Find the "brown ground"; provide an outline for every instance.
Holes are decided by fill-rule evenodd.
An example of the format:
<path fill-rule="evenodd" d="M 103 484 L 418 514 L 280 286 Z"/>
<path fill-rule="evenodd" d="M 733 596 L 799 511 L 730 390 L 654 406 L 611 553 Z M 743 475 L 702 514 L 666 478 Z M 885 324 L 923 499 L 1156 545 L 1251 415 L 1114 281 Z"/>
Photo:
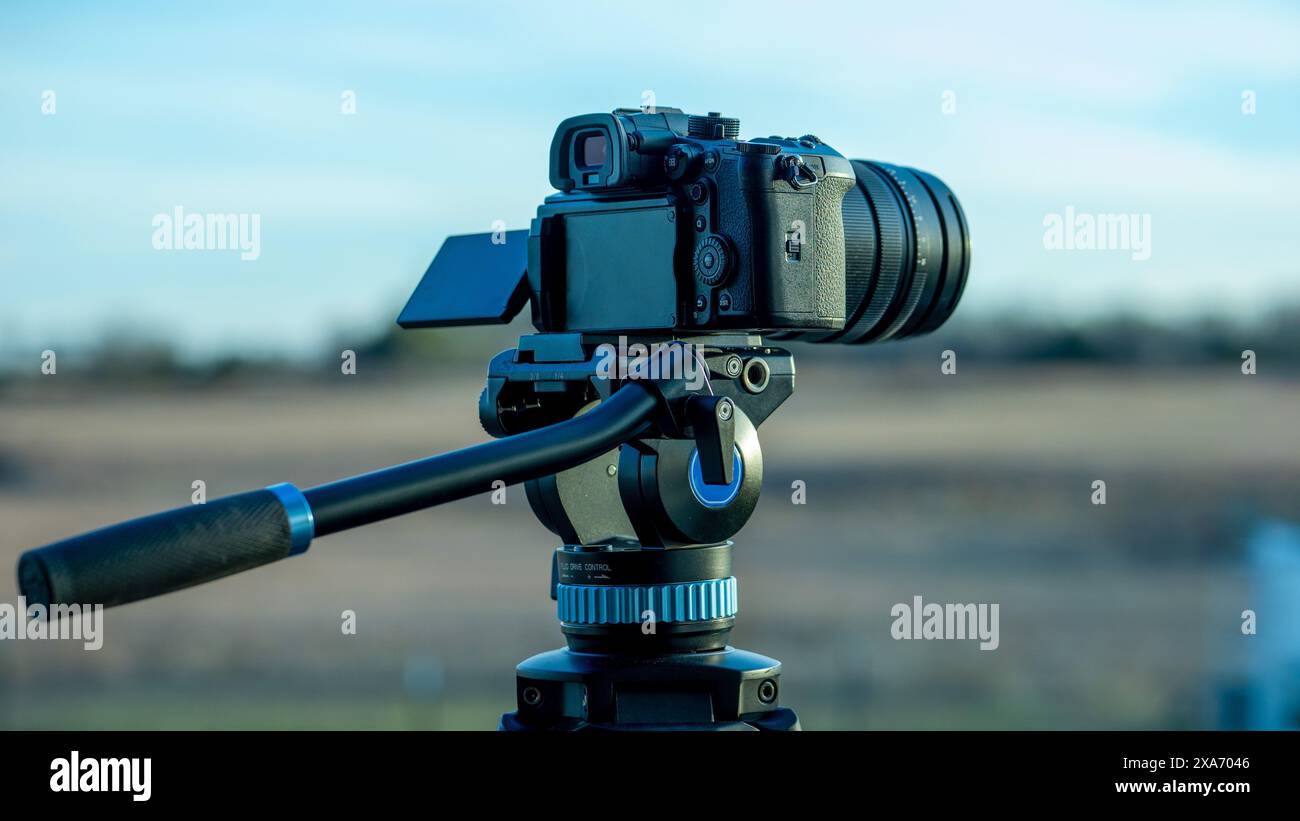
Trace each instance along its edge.
<path fill-rule="evenodd" d="M 783 696 L 811 727 L 971 727 L 1096 728 L 1211 726 L 1215 683 L 1239 669 L 1245 648 L 1237 615 L 1251 603 L 1242 556 L 1243 528 L 1259 513 L 1300 514 L 1300 384 L 1237 373 L 964 369 L 956 375 L 801 367 L 798 394 L 762 428 L 767 477 L 760 509 L 737 539 L 742 611 L 734 642 L 784 661 Z M 513 664 L 560 641 L 547 585 L 551 542 L 516 487 L 503 508 L 479 497 L 319 541 L 305 557 L 108 613 L 105 648 L 95 653 L 64 642 L 0 642 L 0 727 L 490 727 L 513 700 Z M 399 382 L 356 376 L 338 384 L 168 394 L 157 390 L 104 396 L 63 376 L 14 391 L 0 405 L 0 566 L 11 568 L 21 550 L 117 520 L 188 503 L 193 479 L 204 479 L 211 497 L 283 480 L 304 486 L 481 440 L 474 412 L 481 371 Z M 916 594 L 935 602 L 999 602 L 1002 647 L 983 653 L 971 642 L 891 641 L 889 607 Z M 808 483 L 808 504 L 792 505 L 788 488 L 796 478 Z M 340 612 L 357 611 L 359 635 L 341 636 Z M 1089 503 L 1094 478 L 1108 482 L 1106 506 Z M 16 598 L 11 571 L 0 577 L 0 602 Z"/>

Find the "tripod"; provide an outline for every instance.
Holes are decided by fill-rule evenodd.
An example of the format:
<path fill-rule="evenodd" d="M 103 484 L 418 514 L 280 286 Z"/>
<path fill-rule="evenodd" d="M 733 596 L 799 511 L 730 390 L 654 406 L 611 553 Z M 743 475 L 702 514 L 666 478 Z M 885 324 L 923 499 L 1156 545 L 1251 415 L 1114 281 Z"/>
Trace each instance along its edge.
<path fill-rule="evenodd" d="M 615 355 L 625 371 L 630 346 L 593 336 L 545 336 L 522 338 L 519 348 L 495 358 L 479 408 L 484 427 L 499 436 L 526 429 L 537 421 L 580 415 L 603 389 L 618 391 L 618 376 L 652 380 L 665 398 L 666 411 L 651 429 L 582 465 L 526 483 L 528 498 L 537 517 L 567 543 L 554 553 L 551 586 L 567 647 L 531 657 L 517 666 L 517 710 L 501 717 L 501 729 L 798 729 L 794 711 L 778 706 L 780 664 L 773 659 L 726 646 L 737 612 L 737 581 L 732 572 L 733 535 L 754 511 L 761 483 L 763 465 L 755 427 L 793 392 L 793 358 L 750 337 L 710 338 L 700 342 L 651 340 L 630 355 L 642 373 L 599 373 L 602 356 Z"/>
<path fill-rule="evenodd" d="M 309 488 L 280 484 L 114 525 L 27 552 L 18 561 L 19 586 L 29 604 L 122 604 L 184 588 L 304 552 L 319 537 L 489 490 L 498 483 L 524 482 L 533 511 L 565 544 L 554 553 L 551 585 L 567 647 L 529 658 L 517 667 L 517 710 L 501 716 L 500 729 L 799 729 L 794 712 L 778 705 L 780 663 L 726 644 L 738 611 L 731 539 L 753 512 L 762 482 L 762 460 L 756 429 L 794 390 L 793 357 L 749 335 L 633 341 L 582 334 L 537 334 L 493 358 L 480 404 L 480 420 L 497 441 Z"/>

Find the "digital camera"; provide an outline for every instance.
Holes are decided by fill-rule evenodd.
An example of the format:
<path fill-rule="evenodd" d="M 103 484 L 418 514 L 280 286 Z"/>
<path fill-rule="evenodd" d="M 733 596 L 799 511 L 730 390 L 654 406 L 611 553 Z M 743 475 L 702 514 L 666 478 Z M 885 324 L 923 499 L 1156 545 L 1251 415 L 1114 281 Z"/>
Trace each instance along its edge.
<path fill-rule="evenodd" d="M 550 145 L 549 180 L 559 192 L 546 198 L 528 230 L 449 237 L 398 319 L 405 328 L 507 322 L 531 301 L 533 324 L 541 332 L 690 336 L 720 332 L 748 332 L 820 342 L 864 343 L 925 333 L 941 325 L 958 303 L 970 265 L 970 243 L 965 218 L 954 194 L 939 180 L 926 172 L 875 162 L 850 160 L 813 135 L 739 140 L 739 121 L 716 113 L 697 115 L 663 107 L 574 116 L 561 122 Z"/>

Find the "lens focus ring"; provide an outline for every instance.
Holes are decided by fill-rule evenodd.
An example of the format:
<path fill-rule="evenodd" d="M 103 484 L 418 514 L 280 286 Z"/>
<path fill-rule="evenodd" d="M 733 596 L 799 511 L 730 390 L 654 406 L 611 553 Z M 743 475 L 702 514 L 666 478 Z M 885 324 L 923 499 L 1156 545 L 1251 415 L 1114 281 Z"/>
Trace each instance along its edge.
<path fill-rule="evenodd" d="M 909 279 L 906 262 L 911 244 L 910 221 L 904 211 L 904 204 L 879 172 L 865 162 L 854 161 L 858 183 L 876 219 L 879 257 L 870 276 L 873 281 L 861 311 L 861 319 L 837 341 L 849 343 L 859 343 L 879 335 L 885 320 L 895 312 L 895 306 L 906 296 Z"/>

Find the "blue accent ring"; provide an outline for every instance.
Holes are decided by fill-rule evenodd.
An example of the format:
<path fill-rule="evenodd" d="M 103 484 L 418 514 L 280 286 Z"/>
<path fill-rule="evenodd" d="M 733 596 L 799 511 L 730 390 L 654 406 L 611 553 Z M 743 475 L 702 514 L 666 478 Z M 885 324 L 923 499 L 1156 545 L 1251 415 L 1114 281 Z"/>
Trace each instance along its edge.
<path fill-rule="evenodd" d="M 557 612 L 561 622 L 572 624 L 639 624 L 651 614 L 655 621 L 667 623 L 707 621 L 735 616 L 738 611 L 738 603 L 736 577 L 729 578 L 642 586 L 597 586 L 557 584 Z"/>
<path fill-rule="evenodd" d="M 301 554 L 307 550 L 315 534 L 314 516 L 309 503 L 304 494 L 291 483 L 279 483 L 265 488 L 274 494 L 284 507 L 289 523 L 291 541 L 290 556 Z"/>

